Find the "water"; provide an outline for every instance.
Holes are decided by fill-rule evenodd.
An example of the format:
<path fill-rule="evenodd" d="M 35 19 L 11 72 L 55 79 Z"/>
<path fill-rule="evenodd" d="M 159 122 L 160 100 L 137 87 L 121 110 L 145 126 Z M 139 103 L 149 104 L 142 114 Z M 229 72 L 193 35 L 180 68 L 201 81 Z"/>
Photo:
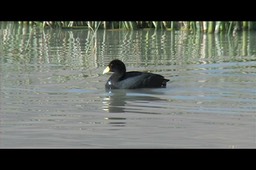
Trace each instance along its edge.
<path fill-rule="evenodd" d="M 7 148 L 150 148 L 256 148 L 256 142 L 256 110 L 256 68 L 256 37 L 254 32 L 245 32 L 234 35 L 218 34 L 201 34 L 180 32 L 145 30 L 135 31 L 99 31 L 95 34 L 86 30 L 43 30 L 33 27 L 23 27 L 10 23 L 1 23 L 0 72 L 1 94 L 0 113 L 0 148 Z M 125 62 L 128 70 L 150 71 L 161 74 L 170 80 L 166 88 L 156 89 L 122 90 L 105 91 L 104 84 L 110 75 L 101 75 L 108 62 L 115 58 L 119 58 Z"/>

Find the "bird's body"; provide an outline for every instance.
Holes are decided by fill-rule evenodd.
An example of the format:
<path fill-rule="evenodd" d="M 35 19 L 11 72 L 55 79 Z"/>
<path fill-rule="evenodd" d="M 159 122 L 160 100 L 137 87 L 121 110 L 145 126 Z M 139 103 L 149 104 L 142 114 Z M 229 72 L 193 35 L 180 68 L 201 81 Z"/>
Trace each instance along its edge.
<path fill-rule="evenodd" d="M 164 78 L 162 75 L 151 73 L 135 71 L 126 72 L 126 68 L 124 63 L 121 61 L 117 59 L 111 61 L 107 67 L 103 72 L 103 74 L 107 73 L 108 72 L 113 72 L 113 73 L 108 80 L 105 85 L 106 90 L 107 89 L 128 89 L 147 88 L 162 88 L 166 87 L 166 83 L 170 80 Z"/>

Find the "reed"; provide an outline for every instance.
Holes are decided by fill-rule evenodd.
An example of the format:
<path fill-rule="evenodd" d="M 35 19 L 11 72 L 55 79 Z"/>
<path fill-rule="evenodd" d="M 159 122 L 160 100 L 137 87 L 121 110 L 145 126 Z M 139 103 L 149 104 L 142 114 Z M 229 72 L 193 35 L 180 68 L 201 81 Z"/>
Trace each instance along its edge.
<path fill-rule="evenodd" d="M 214 22 L 212 21 L 211 20 L 208 24 L 207 30 L 209 30 L 207 32 L 209 33 L 213 33 L 214 31 Z"/>
<path fill-rule="evenodd" d="M 218 21 L 216 21 L 215 26 L 215 33 L 219 33 L 221 28 L 222 22 Z"/>
<path fill-rule="evenodd" d="M 19 24 L 34 24 L 40 27 L 47 28 L 58 28 L 73 29 L 77 28 L 82 29 L 89 29 L 93 30 L 100 29 L 121 29 L 128 30 L 145 29 L 168 30 L 173 30 L 193 31 L 207 33 L 217 33 L 224 32 L 229 34 L 241 31 L 256 30 L 256 26 L 255 21 L 34 21 L 32 22 L 19 22 Z"/>

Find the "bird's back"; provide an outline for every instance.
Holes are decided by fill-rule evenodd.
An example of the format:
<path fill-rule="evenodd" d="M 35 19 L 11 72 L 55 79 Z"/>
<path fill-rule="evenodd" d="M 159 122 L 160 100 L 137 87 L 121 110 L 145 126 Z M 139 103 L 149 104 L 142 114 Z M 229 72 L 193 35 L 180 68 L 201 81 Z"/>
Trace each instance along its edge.
<path fill-rule="evenodd" d="M 120 79 L 118 83 L 120 88 L 130 89 L 141 88 L 155 88 L 166 87 L 166 84 L 169 80 L 158 74 L 144 72 L 132 71 L 130 72 L 126 72 L 126 74 Z"/>

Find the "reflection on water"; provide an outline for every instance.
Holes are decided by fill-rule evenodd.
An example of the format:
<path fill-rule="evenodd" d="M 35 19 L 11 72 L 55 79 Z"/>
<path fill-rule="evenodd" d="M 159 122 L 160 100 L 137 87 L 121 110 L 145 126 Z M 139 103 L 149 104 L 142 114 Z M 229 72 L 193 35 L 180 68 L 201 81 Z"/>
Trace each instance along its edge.
<path fill-rule="evenodd" d="M 122 89 L 121 91 L 117 91 L 117 93 L 113 92 L 112 94 L 111 92 L 106 95 L 103 100 L 103 110 L 107 111 L 108 112 L 112 112 L 110 113 L 115 112 L 113 113 L 125 112 L 124 109 L 124 107 L 126 103 L 126 94 Z"/>
<path fill-rule="evenodd" d="M 122 89 L 114 89 L 116 90 L 112 90 L 107 93 L 103 100 L 103 110 L 112 113 L 130 112 L 133 113 L 143 113 L 143 112 L 140 107 L 136 109 L 134 103 L 142 103 L 146 104 L 151 102 L 160 101 L 164 101 L 164 99 L 162 99 L 156 96 L 159 95 L 164 94 L 163 92 L 159 92 L 155 90 L 147 89 L 130 90 Z M 153 106 L 148 105 L 147 108 L 151 107 Z M 150 114 L 150 112 L 146 112 L 144 113 Z"/>
<path fill-rule="evenodd" d="M 142 66 L 147 67 L 152 67 L 166 65 L 201 64 L 221 62 L 238 61 L 250 61 L 255 59 L 256 40 L 255 36 L 255 32 L 243 32 L 235 35 L 219 34 L 202 34 L 197 32 L 179 31 L 148 30 L 128 31 L 112 31 L 100 30 L 95 33 L 90 30 L 71 30 L 49 29 L 41 29 L 31 26 L 26 26 L 16 25 L 12 23 L 0 22 L 1 30 L 1 37 L 2 37 L 0 54 L 2 55 L 1 60 L 2 63 L 13 63 L 19 70 L 21 64 L 29 64 L 37 69 L 43 68 L 45 64 L 57 67 L 65 65 L 72 70 L 85 70 L 105 65 L 114 58 L 118 58 L 123 60 L 131 66 L 136 67 Z"/>
<path fill-rule="evenodd" d="M 108 124 L 113 127 L 124 127 L 126 124 L 126 118 L 120 117 L 108 117 L 104 119 L 109 120 Z"/>
<path fill-rule="evenodd" d="M 42 29 L 29 25 L 17 25 L 12 22 L 0 22 L 0 117 L 1 121 L 0 138 L 0 147 L 87 147 L 91 148 L 140 147 L 172 147 L 256 147 L 256 130 L 255 126 L 256 92 L 255 86 L 256 82 L 256 39 L 255 32 L 243 32 L 232 35 L 222 34 L 201 34 L 196 32 L 152 30 L 121 31 L 100 30 L 95 33 L 90 30 L 80 30 Z M 115 57 L 124 61 L 128 71 L 136 70 L 158 73 L 171 80 L 165 89 L 115 90 L 105 93 L 105 83 L 110 75 L 102 75 L 103 68 Z"/>

